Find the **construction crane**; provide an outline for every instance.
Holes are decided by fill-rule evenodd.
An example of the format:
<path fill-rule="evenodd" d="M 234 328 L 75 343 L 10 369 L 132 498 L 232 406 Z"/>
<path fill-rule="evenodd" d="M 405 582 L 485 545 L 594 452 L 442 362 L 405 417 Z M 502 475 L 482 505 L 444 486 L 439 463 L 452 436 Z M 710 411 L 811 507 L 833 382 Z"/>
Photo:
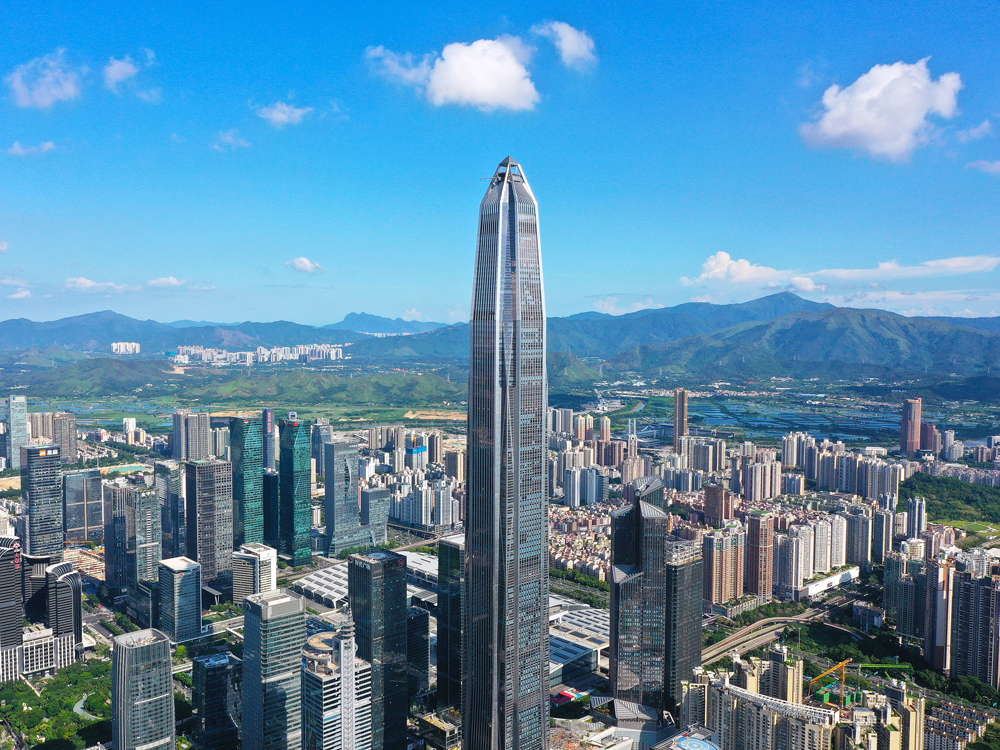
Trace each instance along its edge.
<path fill-rule="evenodd" d="M 846 673 L 849 666 L 858 668 L 858 681 L 860 685 L 860 673 L 862 668 L 875 669 L 912 669 L 911 665 L 907 664 L 885 664 L 863 663 L 853 663 L 848 659 L 837 664 L 822 673 L 810 681 L 808 690 L 811 695 L 814 684 L 824 677 L 833 673 L 838 672 L 840 677 L 839 686 L 840 706 L 844 708 L 846 685 Z"/>

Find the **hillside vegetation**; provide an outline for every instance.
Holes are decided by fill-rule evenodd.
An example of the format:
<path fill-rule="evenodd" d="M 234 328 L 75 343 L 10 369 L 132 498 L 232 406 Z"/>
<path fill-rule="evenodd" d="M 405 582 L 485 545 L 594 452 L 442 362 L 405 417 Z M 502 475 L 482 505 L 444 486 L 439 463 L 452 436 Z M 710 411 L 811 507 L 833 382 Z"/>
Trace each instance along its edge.
<path fill-rule="evenodd" d="M 1000 522 L 1000 487 L 972 484 L 955 478 L 934 476 L 922 473 L 918 473 L 901 483 L 899 500 L 901 505 L 916 495 L 927 499 L 927 509 L 928 519 L 932 521 L 980 521 Z"/>

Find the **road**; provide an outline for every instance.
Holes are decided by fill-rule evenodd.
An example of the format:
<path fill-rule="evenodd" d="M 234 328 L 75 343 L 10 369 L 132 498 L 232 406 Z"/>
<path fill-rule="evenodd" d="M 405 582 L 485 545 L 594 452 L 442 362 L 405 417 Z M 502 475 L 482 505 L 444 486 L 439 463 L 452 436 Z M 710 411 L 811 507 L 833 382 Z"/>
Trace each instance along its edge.
<path fill-rule="evenodd" d="M 317 567 L 305 572 L 284 576 L 278 575 L 278 582 L 280 588 L 286 586 L 290 583 L 316 572 L 321 569 L 335 565 L 346 564 L 348 560 L 321 558 L 325 564 L 321 564 Z M 392 551 L 398 552 L 408 550 L 422 546 L 431 546 L 438 543 L 442 537 L 448 535 L 441 533 L 434 533 L 425 539 L 421 539 L 412 543 L 394 548 Z"/>

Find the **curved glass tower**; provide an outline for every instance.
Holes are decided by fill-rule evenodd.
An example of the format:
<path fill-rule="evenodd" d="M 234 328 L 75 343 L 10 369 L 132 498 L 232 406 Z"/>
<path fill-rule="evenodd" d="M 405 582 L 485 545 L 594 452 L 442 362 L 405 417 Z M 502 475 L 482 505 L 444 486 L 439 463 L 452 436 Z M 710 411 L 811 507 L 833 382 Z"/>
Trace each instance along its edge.
<path fill-rule="evenodd" d="M 547 383 L 546 374 L 546 328 L 537 203 L 520 165 L 508 157 L 498 167 L 481 204 L 471 323 L 471 354 L 468 417 L 469 463 L 466 533 L 466 643 L 463 745 L 480 750 L 545 750 L 548 746 L 548 569 L 546 492 L 545 483 Z"/>

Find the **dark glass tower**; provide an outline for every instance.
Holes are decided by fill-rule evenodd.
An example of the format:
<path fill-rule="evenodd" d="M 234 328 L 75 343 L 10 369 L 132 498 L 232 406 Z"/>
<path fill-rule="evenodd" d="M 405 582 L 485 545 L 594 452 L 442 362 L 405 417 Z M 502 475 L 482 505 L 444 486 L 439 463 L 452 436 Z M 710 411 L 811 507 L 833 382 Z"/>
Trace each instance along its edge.
<path fill-rule="evenodd" d="M 438 555 L 437 666 L 437 699 L 439 708 L 461 708 L 463 692 L 463 668 L 464 652 L 462 635 L 463 629 L 463 606 L 465 578 L 465 539 L 459 535 L 440 539 Z"/>
<path fill-rule="evenodd" d="M 242 661 L 229 652 L 192 659 L 193 702 L 197 712 L 196 735 L 202 747 L 217 750 L 237 750 L 241 747 L 239 726 L 236 720 L 240 716 Z"/>
<path fill-rule="evenodd" d="M 281 420 L 279 424 L 280 438 L 279 483 L 279 553 L 291 558 L 291 564 L 297 567 L 311 562 L 311 462 L 309 425 L 290 416 L 288 420 Z"/>
<path fill-rule="evenodd" d="M 64 506 L 64 531 L 66 541 L 77 542 L 93 541 L 100 543 L 103 539 L 102 482 L 100 470 L 95 468 L 70 472 L 63 474 Z"/>
<path fill-rule="evenodd" d="M 46 625 L 53 630 L 54 636 L 73 634 L 77 660 L 82 658 L 84 649 L 82 638 L 82 579 L 80 573 L 74 569 L 70 562 L 60 562 L 46 567 L 47 610 Z"/>
<path fill-rule="evenodd" d="M 692 680 L 694 668 L 701 664 L 701 618 L 703 587 L 702 547 L 699 542 L 675 539 L 669 532 L 669 515 L 660 507 L 641 499 L 634 505 L 612 514 L 612 560 L 610 644 L 610 682 L 615 699 L 647 706 L 659 712 L 667 711 L 677 718 L 681 699 L 681 682 Z"/>
<path fill-rule="evenodd" d="M 125 486 L 106 484 L 103 488 L 104 509 L 105 583 L 109 594 L 117 603 L 124 601 L 127 590 L 126 577 L 127 530 L 126 513 L 126 500 L 129 488 Z"/>
<path fill-rule="evenodd" d="M 184 465 L 177 460 L 157 461 L 154 466 L 155 485 L 161 508 L 161 526 L 163 537 L 163 559 L 175 557 L 187 556 L 186 528 L 185 471 Z"/>
<path fill-rule="evenodd" d="M 358 469 L 358 449 L 356 444 L 329 442 L 323 445 L 325 452 L 324 464 L 326 473 L 325 513 L 328 555 L 335 556 L 345 549 L 371 544 L 370 537 L 360 524 Z"/>
<path fill-rule="evenodd" d="M 28 509 L 26 531 L 28 554 L 48 557 L 54 562 L 62 560 L 63 551 L 63 506 L 60 449 L 54 445 L 26 446 L 21 449 L 21 490 Z"/>
<path fill-rule="evenodd" d="M 279 549 L 280 529 L 280 485 L 278 473 L 270 469 L 265 469 L 263 473 L 262 495 L 263 499 L 262 506 L 264 543 L 276 549 Z"/>
<path fill-rule="evenodd" d="M 263 504 L 263 431 L 261 418 L 231 417 L 230 422 L 230 440 L 231 460 L 233 468 L 234 548 L 250 543 L 264 543 Z"/>
<path fill-rule="evenodd" d="M 373 735 L 372 750 L 392 750 L 405 747 L 408 708 L 407 693 L 407 620 L 406 557 L 381 548 L 370 552 L 352 555 L 349 560 L 348 577 L 349 599 L 356 626 L 357 656 L 372 664 L 372 717 Z"/>
<path fill-rule="evenodd" d="M 21 543 L 17 537 L 1 537 L 0 542 L 0 649 L 21 645 L 23 641 L 23 626 L 24 612 L 22 586 L 23 566 Z"/>
<path fill-rule="evenodd" d="M 161 516 L 159 502 L 155 489 L 142 486 L 131 486 L 126 489 L 125 509 L 126 549 L 125 555 L 127 599 L 126 608 L 128 615 L 145 627 L 152 626 L 152 582 L 158 581 L 159 575 L 158 568 L 162 555 Z"/>
<path fill-rule="evenodd" d="M 546 372 L 546 327 L 537 203 L 519 164 L 508 157 L 500 163 L 481 203 L 471 320 L 471 354 L 468 416 L 469 464 L 466 537 L 467 575 L 466 693 L 463 716 L 463 744 L 481 750 L 541 750 L 548 747 L 549 706 L 547 509 L 545 484 L 547 387 Z"/>

